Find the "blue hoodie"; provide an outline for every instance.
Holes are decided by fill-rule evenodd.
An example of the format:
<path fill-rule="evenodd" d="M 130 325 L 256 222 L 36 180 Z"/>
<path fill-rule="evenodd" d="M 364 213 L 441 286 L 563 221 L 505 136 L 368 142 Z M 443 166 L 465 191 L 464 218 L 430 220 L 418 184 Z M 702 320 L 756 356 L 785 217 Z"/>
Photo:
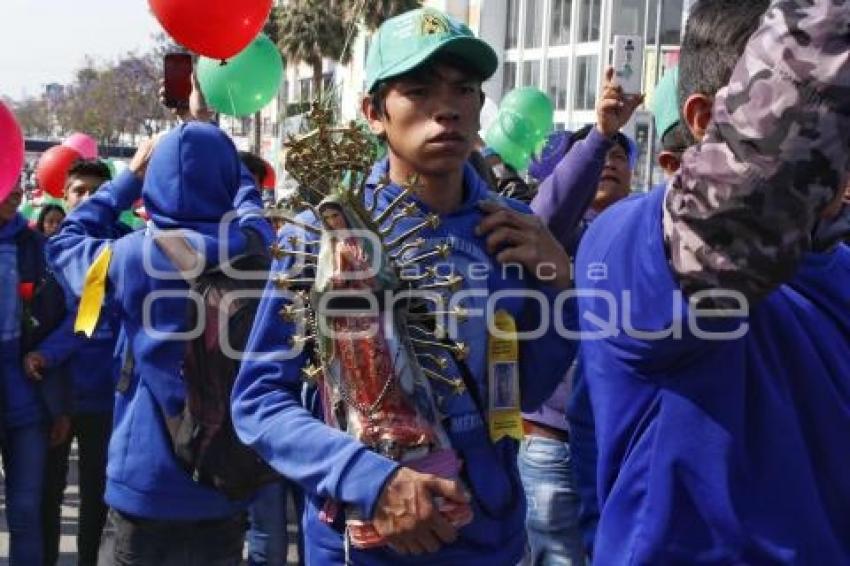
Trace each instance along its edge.
<path fill-rule="evenodd" d="M 191 123 L 180 126 L 160 140 L 148 167 L 141 193 L 154 225 L 116 240 L 109 240 L 108 229 L 139 195 L 140 184 L 133 174 L 127 171 L 72 212 L 48 244 L 48 257 L 70 290 L 79 296 L 88 269 L 104 245 L 111 245 L 113 256 L 109 267 L 107 306 L 116 309 L 122 326 L 122 343 L 129 347 L 134 361 L 132 379 L 117 395 L 113 434 L 110 442 L 105 499 L 109 505 L 124 513 L 151 519 L 178 520 L 214 519 L 229 516 L 245 507 L 245 503 L 229 501 L 222 493 L 196 483 L 176 462 L 163 416 L 176 416 L 183 410 L 186 389 L 180 373 L 187 342 L 164 334 L 187 331 L 187 284 L 153 240 L 154 230 L 183 228 L 194 232 L 188 241 L 205 256 L 208 267 L 245 250 L 249 240 L 242 227 L 257 229 L 267 242 L 273 235 L 262 218 L 241 218 L 222 224 L 219 219 L 236 208 L 244 211 L 261 207 L 260 195 L 247 171 L 241 165 L 234 146 L 224 133 L 210 124 Z"/>
<path fill-rule="evenodd" d="M 577 256 L 577 287 L 586 291 L 579 300 L 583 331 L 598 333 L 603 325 L 590 320 L 615 321 L 607 338 L 582 340 L 581 354 L 598 444 L 597 486 L 601 513 L 595 543 L 594 564 L 847 564 L 850 560 L 850 460 L 846 447 L 850 430 L 850 250 L 844 245 L 831 252 L 805 255 L 795 276 L 749 310 L 749 317 L 693 319 L 669 265 L 663 239 L 662 220 L 664 186 L 648 194 L 632 197 L 609 208 L 590 227 Z M 706 333 L 746 331 L 742 336 L 711 340 L 700 338 L 690 324 Z M 681 338 L 647 336 L 681 322 Z"/>
<path fill-rule="evenodd" d="M 44 275 L 43 240 L 40 234 L 30 231 L 25 218 L 18 214 L 0 227 L 0 378 L 2 382 L 3 424 L 8 428 L 22 427 L 43 421 L 45 417 L 44 407 L 39 397 L 38 387 L 24 375 L 21 360 L 22 353 L 20 341 L 23 307 L 18 288 L 21 282 L 37 283 Z"/>
<path fill-rule="evenodd" d="M 308 563 L 331 564 L 343 563 L 343 540 L 340 531 L 319 521 L 318 513 L 327 497 L 357 507 L 364 517 L 371 517 L 384 483 L 398 464 L 371 451 L 351 437 L 322 424 L 320 408 L 311 413 L 300 405 L 302 355 L 290 360 L 275 359 L 293 333 L 293 326 L 283 322 L 278 314 L 285 301 L 271 284 L 261 304 L 248 347 L 259 356 L 243 363 L 233 394 L 233 416 L 238 435 L 281 473 L 299 483 L 307 493 L 305 528 Z M 448 434 L 465 463 L 466 477 L 473 496 L 474 521 L 460 530 L 458 540 L 434 554 L 404 558 L 384 548 L 366 552 L 351 550 L 353 564 L 462 564 L 471 565 L 517 564 L 523 555 L 525 543 L 525 502 L 516 467 L 517 442 L 504 438 L 494 444 L 488 440 L 486 428 L 470 394 L 453 395 L 436 381 L 433 386 L 439 410 L 448 417 Z M 478 202 L 493 197 L 469 164 L 464 171 L 465 196 L 457 211 L 441 216 L 440 227 L 420 233 L 431 244 L 450 242 L 452 254 L 448 260 L 459 274 L 469 274 L 474 267 L 480 277 L 467 277 L 463 288 L 478 291 L 483 295 L 465 304 L 471 309 L 484 308 L 487 297 L 501 290 L 508 293 L 497 305 L 515 316 L 519 331 L 535 328 L 541 316 L 536 302 L 509 295 L 516 290 L 539 290 L 549 302 L 554 293 L 517 269 L 502 270 L 487 252 L 483 239 L 474 233 L 482 217 Z M 551 393 L 571 362 L 577 345 L 559 337 L 550 324 L 548 332 L 536 340 L 520 342 L 522 409 L 535 410 Z M 460 327 L 460 339 L 472 348 L 466 362 L 486 405 L 487 333 L 483 318 L 473 317 Z M 378 211 L 387 206 L 402 190 L 393 184 L 378 194 Z M 398 223 L 392 233 L 400 234 L 422 221 L 421 216 Z M 377 163 L 370 181 L 370 188 L 387 172 L 387 161 Z M 565 308 L 562 322 L 568 328 L 575 328 L 575 309 Z M 288 226 L 280 236 L 280 246 L 290 247 L 288 238 L 299 231 Z M 505 201 L 510 207 L 528 213 L 530 209 L 514 201 Z M 286 272 L 289 260 L 278 261 L 272 269 Z M 309 213 L 299 217 L 307 223 L 317 222 Z M 426 206 L 419 201 L 420 214 L 428 213 Z"/>
<path fill-rule="evenodd" d="M 115 352 L 116 340 L 115 324 L 111 316 L 103 316 L 90 339 L 74 333 L 73 328 L 77 312 L 73 309 L 69 309 L 69 314 L 62 324 L 38 345 L 37 350 L 45 356 L 49 367 L 54 368 L 64 364 L 70 375 L 72 394 L 72 414 L 91 413 L 109 413 L 113 410 L 115 385 L 115 379 L 112 363 L 104 363 L 112 358 Z"/>

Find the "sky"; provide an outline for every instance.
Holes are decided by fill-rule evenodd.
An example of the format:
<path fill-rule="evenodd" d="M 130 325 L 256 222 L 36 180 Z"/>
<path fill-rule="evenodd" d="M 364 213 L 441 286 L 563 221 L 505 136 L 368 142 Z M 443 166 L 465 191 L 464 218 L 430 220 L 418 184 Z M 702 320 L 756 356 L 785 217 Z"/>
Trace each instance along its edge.
<path fill-rule="evenodd" d="M 153 46 L 152 35 L 162 30 L 149 11 L 147 0 L 0 0 L 0 94 L 16 99 L 26 96 L 36 96 L 41 94 L 45 85 L 52 82 L 65 84 L 72 81 L 75 71 L 82 66 L 86 55 L 90 55 L 97 61 L 111 60 L 129 51 L 145 52 Z"/>

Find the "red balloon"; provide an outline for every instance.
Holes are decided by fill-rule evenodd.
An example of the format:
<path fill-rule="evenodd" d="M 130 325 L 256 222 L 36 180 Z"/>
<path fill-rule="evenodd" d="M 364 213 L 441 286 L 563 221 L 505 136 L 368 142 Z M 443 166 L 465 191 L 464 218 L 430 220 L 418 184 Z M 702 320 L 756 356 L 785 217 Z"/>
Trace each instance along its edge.
<path fill-rule="evenodd" d="M 16 185 L 21 174 L 24 161 L 24 140 L 21 129 L 13 113 L 0 100 L 0 202 L 4 201 Z"/>
<path fill-rule="evenodd" d="M 263 189 L 274 189 L 276 184 L 276 174 L 274 169 L 268 161 L 263 160 L 265 167 L 265 174 L 262 186 Z"/>
<path fill-rule="evenodd" d="M 39 187 L 53 197 L 63 198 L 68 171 L 75 161 L 81 159 L 81 155 L 75 150 L 67 146 L 57 145 L 50 148 L 40 156 L 36 169 L 36 178 Z"/>
<path fill-rule="evenodd" d="M 223 60 L 231 57 L 242 51 L 261 31 L 268 18 L 272 5 L 272 0 L 149 0 L 149 4 L 156 18 L 174 40 L 192 51 L 210 58 Z"/>

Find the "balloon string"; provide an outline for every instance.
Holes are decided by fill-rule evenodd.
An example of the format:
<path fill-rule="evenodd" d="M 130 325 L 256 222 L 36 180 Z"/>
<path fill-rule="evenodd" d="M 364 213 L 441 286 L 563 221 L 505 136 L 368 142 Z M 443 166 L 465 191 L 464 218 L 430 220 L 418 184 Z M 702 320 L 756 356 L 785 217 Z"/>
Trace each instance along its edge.
<path fill-rule="evenodd" d="M 228 85 L 227 87 L 227 91 L 228 97 L 230 101 L 231 107 L 231 115 L 235 116 L 237 115 L 236 111 L 236 107 L 232 92 L 232 88 Z"/>

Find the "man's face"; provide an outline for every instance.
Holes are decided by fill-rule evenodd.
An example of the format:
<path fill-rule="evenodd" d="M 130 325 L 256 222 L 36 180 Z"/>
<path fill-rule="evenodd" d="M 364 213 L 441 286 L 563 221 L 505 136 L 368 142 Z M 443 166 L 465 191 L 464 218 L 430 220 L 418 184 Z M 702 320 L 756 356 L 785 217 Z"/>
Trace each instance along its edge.
<path fill-rule="evenodd" d="M 20 181 L 18 181 L 12 190 L 2 202 L 0 202 L 0 225 L 10 221 L 15 215 L 22 201 L 23 193 L 20 185 Z"/>
<path fill-rule="evenodd" d="M 620 144 L 616 144 L 607 154 L 605 162 L 592 207 L 599 212 L 629 195 L 631 183 L 631 173 L 628 156 L 624 148 Z"/>
<path fill-rule="evenodd" d="M 68 211 L 72 210 L 87 199 L 104 181 L 99 178 L 91 176 L 75 176 L 69 178 L 66 186 L 65 197 L 66 208 Z"/>
<path fill-rule="evenodd" d="M 461 170 L 470 154 L 478 132 L 481 103 L 480 83 L 455 69 L 444 65 L 436 65 L 431 76 L 394 81 L 387 91 L 385 102 L 385 112 L 380 118 L 367 102 L 367 116 L 374 133 L 386 135 L 393 166 L 398 166 L 406 173 L 438 176 L 455 173 Z"/>

